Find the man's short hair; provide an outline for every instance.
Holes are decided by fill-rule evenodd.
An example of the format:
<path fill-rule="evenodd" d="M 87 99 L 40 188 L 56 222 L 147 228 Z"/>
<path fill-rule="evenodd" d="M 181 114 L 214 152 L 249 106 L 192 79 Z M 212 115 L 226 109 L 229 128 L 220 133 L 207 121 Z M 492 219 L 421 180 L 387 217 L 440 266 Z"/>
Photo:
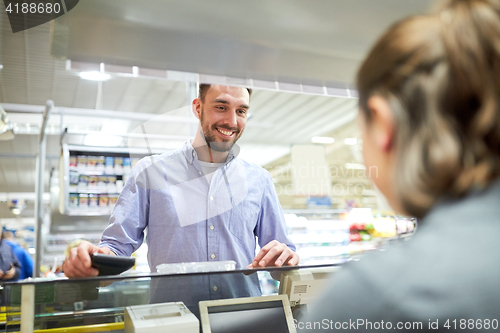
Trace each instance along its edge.
<path fill-rule="evenodd" d="M 199 99 L 200 97 L 201 101 L 204 101 L 205 96 L 211 85 L 212 84 L 199 84 L 199 88 L 198 97 Z M 249 98 L 250 97 L 252 93 L 252 89 L 248 88 L 246 88 L 249 94 Z"/>

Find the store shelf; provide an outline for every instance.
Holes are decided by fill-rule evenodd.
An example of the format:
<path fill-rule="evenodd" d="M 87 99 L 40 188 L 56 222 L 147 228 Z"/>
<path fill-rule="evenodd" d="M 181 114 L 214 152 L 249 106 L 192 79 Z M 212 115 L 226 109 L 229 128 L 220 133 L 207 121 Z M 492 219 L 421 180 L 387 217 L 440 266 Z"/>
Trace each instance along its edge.
<path fill-rule="evenodd" d="M 90 216 L 109 215 L 133 166 L 141 158 L 149 154 L 148 150 L 142 149 L 109 148 L 81 146 L 62 144 L 59 173 L 60 178 L 59 205 L 59 210 L 61 214 L 69 216 Z"/>

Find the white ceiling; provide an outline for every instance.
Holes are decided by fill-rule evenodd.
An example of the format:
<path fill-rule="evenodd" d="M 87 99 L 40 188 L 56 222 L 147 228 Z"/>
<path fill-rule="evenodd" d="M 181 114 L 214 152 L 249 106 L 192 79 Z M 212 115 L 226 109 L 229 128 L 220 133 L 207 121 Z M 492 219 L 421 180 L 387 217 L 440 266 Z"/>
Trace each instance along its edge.
<path fill-rule="evenodd" d="M 4 10 L 0 15 L 0 63 L 4 66 L 0 71 L 0 103 L 43 106 L 48 99 L 52 99 L 57 107 L 104 110 L 101 117 L 82 110 L 76 114 L 51 115 L 48 126 L 47 171 L 52 167 L 57 168 L 61 125 L 74 132 L 132 133 L 146 120 L 148 134 L 179 136 L 178 140 L 157 139 L 150 142 L 157 148 L 168 149 L 193 133 L 193 117 L 190 113 L 187 82 L 148 77 L 115 74 L 99 88 L 99 83 L 80 79 L 75 70 L 66 70 L 66 60 L 154 68 L 274 82 L 310 85 L 318 87 L 348 88 L 352 86 L 355 69 L 373 41 L 389 24 L 406 15 L 426 11 L 430 4 L 429 0 L 326 0 L 304 1 L 297 0 L 209 1 L 184 0 L 178 1 L 84 0 L 71 11 L 54 22 L 13 34 Z M 287 155 L 292 144 L 309 142 L 312 136 L 329 134 L 341 138 L 357 134 L 352 130 L 348 134 L 336 131 L 353 121 L 357 111 L 356 99 L 271 90 L 255 90 L 251 102 L 251 118 L 241 140 L 242 156 L 263 165 Z M 22 113 L 10 111 L 11 122 L 17 124 L 17 135 L 13 141 L 0 141 L 0 192 L 33 192 L 39 126 L 42 118 L 40 113 Z M 157 115 L 180 116 L 188 119 L 188 123 L 154 121 Z M 142 121 L 127 119 L 127 112 L 144 115 Z M 84 135 L 73 135 L 75 140 L 83 141 Z M 352 160 L 356 156 L 350 155 L 345 160 Z"/>

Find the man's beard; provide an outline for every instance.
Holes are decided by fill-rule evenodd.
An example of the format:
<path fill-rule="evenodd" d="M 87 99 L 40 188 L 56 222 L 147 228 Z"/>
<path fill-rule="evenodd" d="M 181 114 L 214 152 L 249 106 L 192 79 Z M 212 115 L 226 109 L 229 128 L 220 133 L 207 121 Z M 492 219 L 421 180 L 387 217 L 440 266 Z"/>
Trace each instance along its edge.
<path fill-rule="evenodd" d="M 214 124 L 211 129 L 208 124 L 204 124 L 204 110 L 202 109 L 200 120 L 201 124 L 201 132 L 209 148 L 214 151 L 221 152 L 229 152 L 236 142 L 240 137 L 243 131 L 238 130 L 233 128 L 226 128 L 220 127 L 223 129 L 234 131 L 234 138 L 229 141 L 221 141 L 223 142 L 216 141 L 216 136 L 215 132 L 217 131 Z"/>

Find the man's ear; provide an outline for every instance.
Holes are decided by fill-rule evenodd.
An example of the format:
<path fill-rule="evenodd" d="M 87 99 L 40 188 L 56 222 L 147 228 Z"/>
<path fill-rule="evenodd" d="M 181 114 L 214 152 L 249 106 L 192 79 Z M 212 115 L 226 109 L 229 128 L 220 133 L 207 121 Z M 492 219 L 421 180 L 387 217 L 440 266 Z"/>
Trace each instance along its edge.
<path fill-rule="evenodd" d="M 193 113 L 197 119 L 200 119 L 201 115 L 201 99 L 199 98 L 195 98 L 192 102 L 192 111 Z"/>
<path fill-rule="evenodd" d="M 373 137 L 378 147 L 383 151 L 387 152 L 392 149 L 394 138 L 394 116 L 387 100 L 381 96 L 375 95 L 369 98 L 367 102 L 368 109 L 371 115 L 370 124 L 368 125 L 371 129 Z"/>

